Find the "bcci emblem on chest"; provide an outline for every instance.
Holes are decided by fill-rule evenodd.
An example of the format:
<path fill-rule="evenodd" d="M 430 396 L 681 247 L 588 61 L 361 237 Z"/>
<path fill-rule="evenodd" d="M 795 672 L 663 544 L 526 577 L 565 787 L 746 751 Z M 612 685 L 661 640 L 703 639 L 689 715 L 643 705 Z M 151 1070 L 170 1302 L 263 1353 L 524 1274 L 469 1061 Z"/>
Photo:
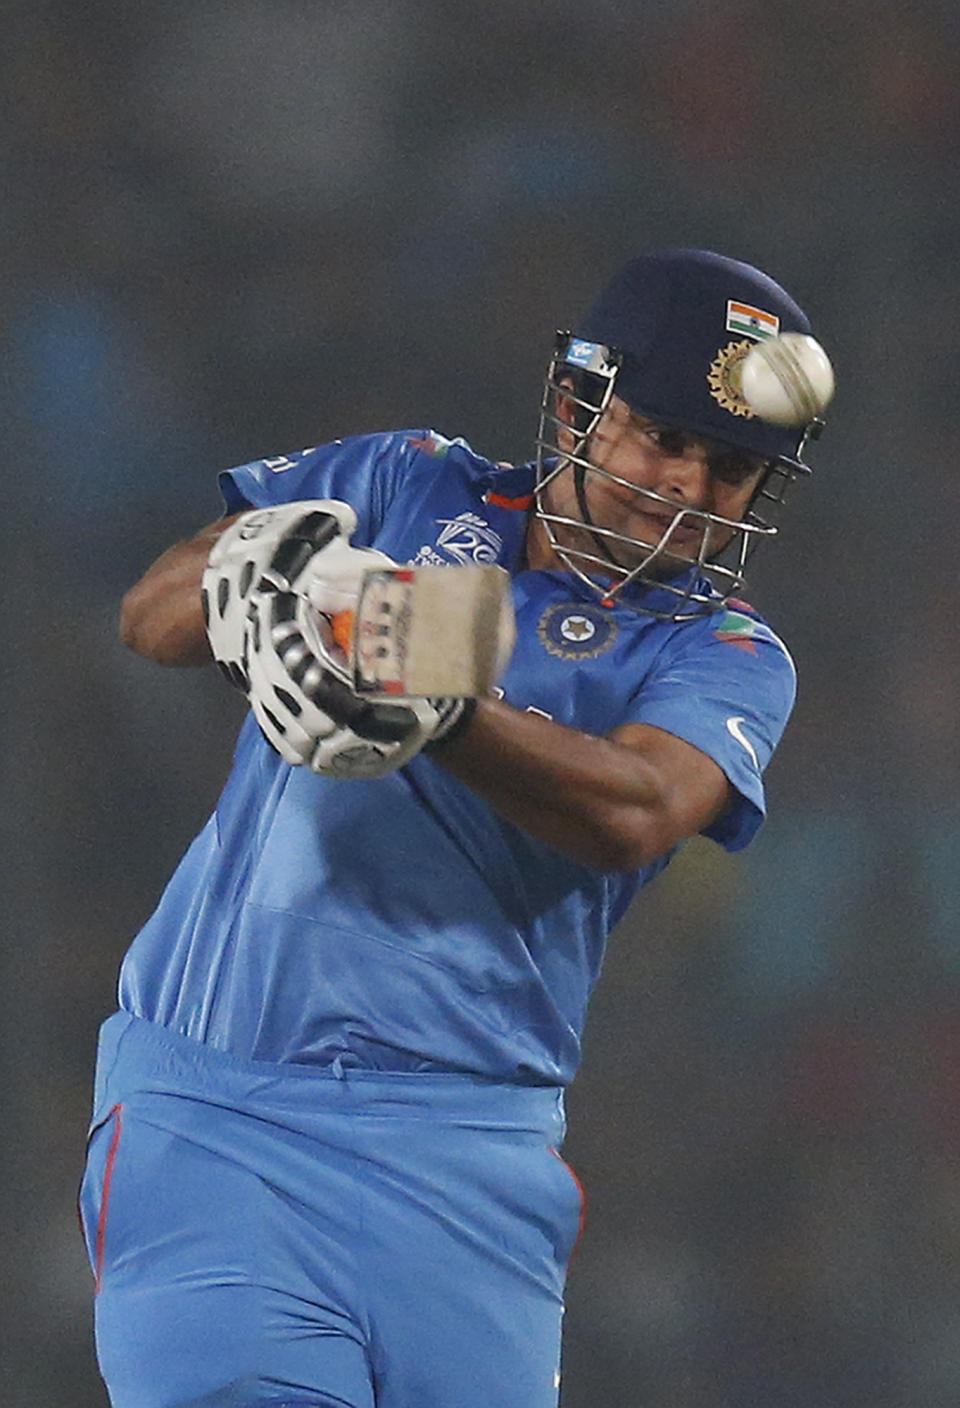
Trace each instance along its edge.
<path fill-rule="evenodd" d="M 612 647 L 618 634 L 618 628 L 609 610 L 583 603 L 557 603 L 546 609 L 539 620 L 537 629 L 539 638 L 549 653 L 564 659 L 578 660 L 596 657 Z"/>

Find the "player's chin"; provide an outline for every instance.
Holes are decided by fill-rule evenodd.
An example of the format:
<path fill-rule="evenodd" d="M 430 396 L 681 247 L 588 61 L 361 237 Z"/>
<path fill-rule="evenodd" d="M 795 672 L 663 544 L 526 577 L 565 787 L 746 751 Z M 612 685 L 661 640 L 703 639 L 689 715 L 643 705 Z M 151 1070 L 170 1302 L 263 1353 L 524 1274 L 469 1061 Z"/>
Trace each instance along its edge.
<path fill-rule="evenodd" d="M 650 575 L 669 577 L 676 576 L 693 567 L 701 567 L 721 557 L 722 553 L 729 547 L 734 535 L 727 531 L 719 531 L 715 526 L 700 532 L 684 534 L 681 540 L 672 539 L 651 565 Z"/>
<path fill-rule="evenodd" d="M 631 571 L 642 566 L 644 575 L 656 580 L 668 580 L 684 573 L 701 561 L 700 554 L 702 534 L 683 534 L 683 541 L 673 541 L 668 545 L 662 545 L 662 539 L 654 535 L 634 538 L 635 547 L 628 552 L 631 560 L 628 565 Z"/>
<path fill-rule="evenodd" d="M 643 576 L 656 581 L 669 581 L 690 570 L 692 566 L 696 565 L 696 558 L 665 553 L 646 562 L 643 571 Z"/>

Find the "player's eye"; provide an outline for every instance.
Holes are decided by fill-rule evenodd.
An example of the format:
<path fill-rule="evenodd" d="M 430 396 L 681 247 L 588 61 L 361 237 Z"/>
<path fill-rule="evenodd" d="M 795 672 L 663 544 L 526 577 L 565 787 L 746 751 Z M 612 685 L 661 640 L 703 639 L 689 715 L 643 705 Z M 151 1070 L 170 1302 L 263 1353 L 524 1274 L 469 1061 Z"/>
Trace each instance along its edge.
<path fill-rule="evenodd" d="M 709 454 L 708 463 L 711 474 L 723 483 L 732 487 L 740 487 L 745 484 L 752 478 L 761 474 L 770 467 L 770 462 L 755 455 L 733 449 L 723 449 Z"/>
<path fill-rule="evenodd" d="M 646 424 L 639 427 L 642 436 L 661 453 L 670 458 L 683 456 L 691 442 L 689 438 L 681 431 L 668 427 L 651 424 Z"/>
<path fill-rule="evenodd" d="M 659 433 L 659 444 L 664 454 L 671 458 L 682 458 L 694 446 L 695 442 L 681 431 L 668 428 L 662 428 Z"/>
<path fill-rule="evenodd" d="M 668 458 L 681 458 L 690 453 L 705 453 L 710 471 L 714 478 L 731 487 L 741 487 L 755 476 L 759 476 L 771 468 L 771 462 L 749 452 L 691 435 L 682 430 L 652 422 L 639 421 L 636 427 L 644 440 L 660 454 Z"/>

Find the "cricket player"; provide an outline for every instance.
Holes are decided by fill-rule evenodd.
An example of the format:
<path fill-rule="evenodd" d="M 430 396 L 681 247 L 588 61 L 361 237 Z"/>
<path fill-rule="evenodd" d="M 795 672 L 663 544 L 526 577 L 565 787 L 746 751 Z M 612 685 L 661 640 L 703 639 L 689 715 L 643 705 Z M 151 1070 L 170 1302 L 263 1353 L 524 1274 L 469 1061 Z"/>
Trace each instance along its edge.
<path fill-rule="evenodd" d="M 561 1158 L 564 1090 L 577 1071 L 585 1013 L 611 928 L 686 839 L 701 832 L 732 852 L 747 845 L 765 816 L 763 773 L 793 707 L 794 669 L 782 642 L 740 595 L 750 549 L 774 531 L 767 510 L 799 474 L 807 429 L 764 422 L 744 400 L 738 368 L 751 346 L 785 331 L 810 332 L 805 314 L 778 284 L 754 268 L 707 251 L 670 250 L 634 259 L 613 278 L 572 334 L 559 334 L 545 382 L 535 460 L 507 467 L 427 428 L 365 435 L 246 465 L 220 475 L 227 516 L 163 555 L 124 599 L 121 632 L 129 647 L 164 666 L 216 662 L 251 703 L 224 792 L 122 963 L 118 1010 L 102 1027 L 81 1214 L 96 1285 L 97 1358 L 115 1408 L 554 1408 L 558 1399 L 564 1278 L 582 1214 L 579 1184 Z M 508 572 L 516 641 L 493 688 L 478 698 L 364 696 L 336 638 L 334 609 L 372 564 L 445 565 L 453 589 L 458 565 L 497 564 Z"/>

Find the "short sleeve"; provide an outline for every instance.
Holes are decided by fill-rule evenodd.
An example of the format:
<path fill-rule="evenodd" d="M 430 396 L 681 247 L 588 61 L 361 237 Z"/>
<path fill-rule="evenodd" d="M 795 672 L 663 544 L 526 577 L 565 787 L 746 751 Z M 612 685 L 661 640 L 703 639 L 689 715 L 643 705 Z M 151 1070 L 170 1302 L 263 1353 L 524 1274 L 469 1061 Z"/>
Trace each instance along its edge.
<path fill-rule="evenodd" d="M 369 544 L 380 529 L 391 500 L 417 454 L 417 446 L 428 432 L 419 429 L 352 437 L 275 458 L 262 459 L 220 473 L 219 482 L 227 513 L 307 499 L 337 499 L 349 503 L 357 514 L 358 526 L 351 540 L 361 546 Z"/>
<path fill-rule="evenodd" d="M 693 622 L 679 628 L 633 701 L 629 720 L 650 724 L 680 737 L 715 760 L 736 790 L 739 799 L 726 814 L 703 833 L 732 851 L 742 849 L 750 842 L 764 819 L 766 808 L 763 775 L 792 711 L 797 688 L 794 663 L 782 642 L 760 617 L 727 610 L 708 620 Z"/>

